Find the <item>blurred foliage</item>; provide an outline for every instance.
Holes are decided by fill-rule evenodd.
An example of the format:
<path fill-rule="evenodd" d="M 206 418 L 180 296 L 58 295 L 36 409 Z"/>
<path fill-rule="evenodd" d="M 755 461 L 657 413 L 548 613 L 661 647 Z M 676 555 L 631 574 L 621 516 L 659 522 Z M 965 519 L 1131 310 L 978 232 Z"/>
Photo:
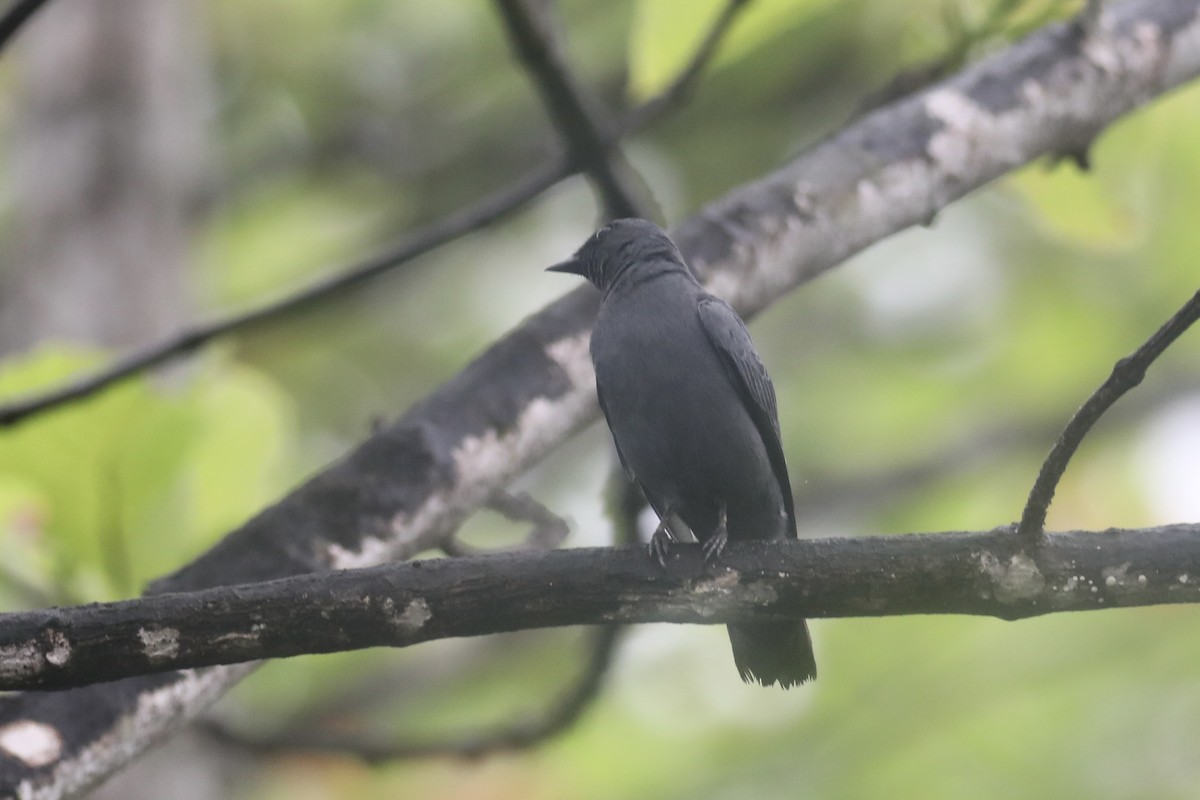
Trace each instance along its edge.
<path fill-rule="evenodd" d="M 181 389 L 139 380 L 129 381 L 93 400 L 49 413 L 0 436 L 0 533 L 5 543 L 5 569 L 60 601 L 80 602 L 137 595 L 145 582 L 166 572 L 262 507 L 284 488 L 280 463 L 292 431 L 290 402 L 271 381 L 247 366 L 217 364 L 220 359 L 207 359 Z M 98 353 L 48 345 L 22 359 L 6 362 L 0 372 L 0 396 L 18 396 L 57 384 L 69 376 L 103 362 Z"/>
<path fill-rule="evenodd" d="M 622 648 L 607 691 L 578 727 L 540 750 L 465 763 L 435 760 L 369 769 L 345 758 L 298 756 L 266 761 L 235 797 L 646 798 L 1191 797 L 1200 783 L 1200 693 L 1193 679 L 1200 611 L 1183 607 L 1055 616 L 1013 624 L 962 618 L 819 621 L 814 625 L 821 680 L 786 694 L 741 685 L 719 628 L 646 626 Z M 931 228 L 902 232 L 777 303 L 751 326 L 776 383 L 791 470 L 814 512 L 800 526 L 811 536 L 986 528 L 1015 519 L 1054 433 L 1095 386 L 1197 288 L 1200 89 L 1193 86 L 1132 115 L 1098 140 L 1087 175 L 1068 164 L 1036 164 L 945 210 Z M 184 371 L 134 383 L 0 434 L 0 601 L 13 608 L 46 595 L 63 602 L 121 596 L 184 562 L 263 505 L 455 373 L 476 351 L 572 285 L 539 270 L 579 244 L 597 216 L 585 183 L 574 178 L 508 220 L 442 248 L 359 291 L 239 336 Z M 212 315 L 259 300 L 356 258 L 514 178 L 558 146 L 532 90 L 512 59 L 489 2 L 223 0 L 206 5 L 221 168 L 213 204 L 195 219 L 198 303 Z M 980 56 L 1081 3 L 962 0 L 903 3 L 753 0 L 691 102 L 628 145 L 671 223 L 841 126 L 899 72 Z M 262 729 L 315 721 L 417 738 L 521 718 L 548 703 L 577 670 L 578 631 L 557 631 L 269 664 L 225 701 L 231 716 Z M 1092 528 L 1200 520 L 1200 334 L 1192 332 L 1172 348 L 1086 442 L 1051 508 L 1051 528 Z M 613 111 L 651 94 L 670 79 L 722 5 L 716 0 L 571 0 L 560 5 L 570 56 Z M 573 518 L 577 543 L 604 541 L 600 493 L 610 456 L 606 432 L 593 428 L 521 479 L 521 486 Z M 51 384 L 105 357 L 74 344 L 52 343 L 2 365 L 0 397 Z M 891 492 L 867 481 L 929 462 L 936 466 Z M 483 515 L 470 522 L 472 541 L 485 545 L 496 521 Z M 826 504 L 821 488 L 836 484 L 844 491 Z"/>
<path fill-rule="evenodd" d="M 664 89 L 686 65 L 714 19 L 727 4 L 727 0 L 644 0 L 635 4 L 635 17 L 630 33 L 630 94 L 641 100 L 648 99 Z M 756 0 L 752 13 L 747 15 L 723 41 L 720 51 L 711 64 L 714 69 L 726 63 L 733 63 L 780 34 L 780 30 L 803 25 L 807 20 L 804 11 L 815 11 L 831 4 L 829 0 Z"/>

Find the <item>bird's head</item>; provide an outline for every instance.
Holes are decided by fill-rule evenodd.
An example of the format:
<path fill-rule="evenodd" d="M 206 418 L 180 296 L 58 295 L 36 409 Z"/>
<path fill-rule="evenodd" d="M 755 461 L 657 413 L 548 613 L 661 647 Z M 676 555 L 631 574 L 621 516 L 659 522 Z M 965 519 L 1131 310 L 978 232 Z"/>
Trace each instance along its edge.
<path fill-rule="evenodd" d="M 548 268 L 548 271 L 561 272 L 579 275 L 587 279 L 602 291 L 607 291 L 627 270 L 654 267 L 687 270 L 678 248 L 663 230 L 653 223 L 642 219 L 617 219 L 599 229 L 567 260 Z"/>

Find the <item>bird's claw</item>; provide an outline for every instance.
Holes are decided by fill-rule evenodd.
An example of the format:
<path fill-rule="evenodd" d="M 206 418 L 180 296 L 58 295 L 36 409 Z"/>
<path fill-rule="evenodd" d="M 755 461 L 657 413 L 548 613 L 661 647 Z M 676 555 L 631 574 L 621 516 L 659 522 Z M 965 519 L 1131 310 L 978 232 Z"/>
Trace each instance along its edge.
<path fill-rule="evenodd" d="M 651 559 L 656 561 L 661 567 L 665 569 L 670 547 L 674 542 L 674 538 L 667 527 L 665 521 L 661 521 L 650 538 L 647 549 Z"/>
<path fill-rule="evenodd" d="M 722 505 L 719 510 L 717 526 L 713 533 L 702 545 L 702 549 L 705 563 L 710 563 L 723 553 L 728 543 L 727 514 L 727 508 Z"/>

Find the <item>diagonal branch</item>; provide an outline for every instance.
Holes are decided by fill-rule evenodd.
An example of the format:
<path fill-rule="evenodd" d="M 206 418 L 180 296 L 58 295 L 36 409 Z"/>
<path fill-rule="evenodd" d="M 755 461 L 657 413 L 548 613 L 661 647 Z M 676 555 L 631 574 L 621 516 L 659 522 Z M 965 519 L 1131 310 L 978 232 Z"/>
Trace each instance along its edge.
<path fill-rule="evenodd" d="M 208 323 L 198 323 L 167 339 L 127 355 L 107 367 L 50 391 L 0 405 L 0 428 L 10 426 L 47 411 L 93 395 L 125 379 L 191 353 L 219 337 L 243 331 L 305 309 L 406 264 L 444 244 L 500 220 L 582 168 L 569 153 L 553 157 L 523 177 L 468 206 L 422 228 L 376 256 L 346 268 L 283 297 Z M 639 131 L 686 99 L 746 0 L 731 0 L 681 74 L 659 95 L 634 109 L 606 134 L 605 147 L 610 147 L 622 138 Z"/>
<path fill-rule="evenodd" d="M 415 561 L 109 603 L 0 615 L 0 690 L 62 688 L 170 670 L 381 646 L 404 647 L 437 639 L 571 625 L 662 622 L 716 624 L 804 617 L 871 617 L 916 614 L 974 614 L 1011 620 L 1058 612 L 1200 601 L 1200 523 L 1143 529 L 1049 534 L 1034 558 L 1024 553 L 1010 526 L 988 531 L 731 544 L 717 565 L 705 565 L 699 546 L 676 548 L 664 571 L 640 547 L 588 548 Z M 606 659 L 551 719 L 564 725 L 591 695 L 587 687 L 599 682 Z"/>
<path fill-rule="evenodd" d="M 14 0 L 8 11 L 0 19 L 0 50 L 7 46 L 10 40 L 32 16 L 46 4 L 47 0 Z"/>
<path fill-rule="evenodd" d="M 1192 0 L 1122 0 L 1104 6 L 1104 23 L 1084 41 L 1066 25 L 1050 26 L 924 92 L 878 109 L 794 158 L 780 169 L 734 190 L 676 228 L 674 237 L 691 264 L 706 276 L 710 288 L 750 316 L 791 289 L 895 231 L 919 224 L 949 203 L 1023 164 L 1088 140 L 1128 112 L 1200 74 L 1200 7 Z M 586 344 L 597 295 L 583 286 L 529 318 L 430 396 L 183 569 L 155 584 L 157 591 L 184 591 L 349 566 L 365 566 L 427 549 L 483 501 L 598 416 Z M 0 731 L 36 731 L 38 741 L 0 736 L 0 796 L 63 797 L 111 773 L 193 717 L 251 670 L 243 665 L 173 673 L 50 694 L 29 693 L 0 697 Z M 21 742 L 57 743 L 55 747 L 25 748 Z"/>
<path fill-rule="evenodd" d="M 1041 544 L 1047 512 L 1058 484 L 1068 464 L 1086 435 L 1105 412 L 1123 395 L 1141 383 L 1150 365 L 1200 317 L 1200 290 L 1188 302 L 1132 354 L 1118 361 L 1106 381 L 1087 399 L 1070 420 L 1042 465 L 1030 493 L 1018 527 L 1018 534 L 1027 546 L 1034 547 Z"/>
<path fill-rule="evenodd" d="M 599 106 L 576 81 L 561 50 L 551 13 L 553 9 L 550 0 L 496 0 L 513 47 L 531 75 L 544 103 L 567 146 L 573 160 L 588 174 L 602 199 L 608 218 L 645 217 L 627 178 L 628 169 L 619 156 L 609 153 L 606 129 Z"/>

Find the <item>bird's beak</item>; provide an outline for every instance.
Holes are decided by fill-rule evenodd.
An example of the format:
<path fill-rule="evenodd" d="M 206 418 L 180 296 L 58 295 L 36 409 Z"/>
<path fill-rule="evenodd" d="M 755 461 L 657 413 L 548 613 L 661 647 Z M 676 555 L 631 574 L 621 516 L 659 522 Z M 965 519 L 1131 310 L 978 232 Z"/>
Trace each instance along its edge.
<path fill-rule="evenodd" d="M 578 259 L 573 256 L 562 262 L 556 264 L 547 268 L 545 271 L 566 273 L 578 275 L 583 275 L 583 265 Z"/>

